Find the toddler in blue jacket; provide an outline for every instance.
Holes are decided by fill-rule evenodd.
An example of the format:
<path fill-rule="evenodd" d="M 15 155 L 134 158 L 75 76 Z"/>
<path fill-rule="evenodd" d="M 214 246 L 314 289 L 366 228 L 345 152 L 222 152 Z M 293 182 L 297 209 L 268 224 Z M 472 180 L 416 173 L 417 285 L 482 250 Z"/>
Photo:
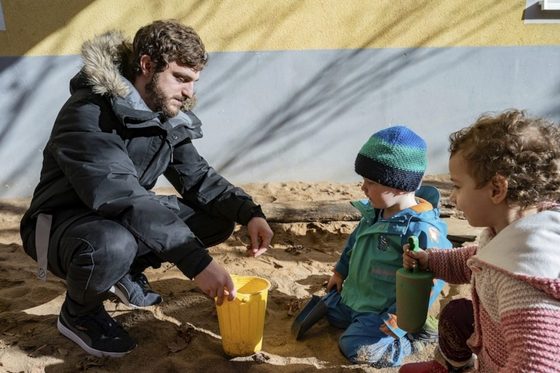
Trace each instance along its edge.
<path fill-rule="evenodd" d="M 334 326 L 345 330 L 339 338 L 340 350 L 353 363 L 366 363 L 377 367 L 398 366 L 402 364 L 403 358 L 413 352 L 413 342 L 420 335 L 411 335 L 398 328 L 396 322 L 396 271 L 402 267 L 403 246 L 410 236 L 417 236 L 421 248 L 433 247 L 448 248 L 452 246 L 447 237 L 447 225 L 439 218 L 439 191 L 434 187 L 420 185 L 427 164 L 426 145 L 424 140 L 406 126 L 393 126 L 373 134 L 360 150 L 355 161 L 355 171 L 364 178 L 362 187 L 367 199 L 351 203 L 361 212 L 362 218 L 349 238 L 327 286 L 328 293 L 322 300 L 328 321 Z M 432 291 L 431 304 L 437 298 L 443 286 L 443 282 L 436 282 Z"/>

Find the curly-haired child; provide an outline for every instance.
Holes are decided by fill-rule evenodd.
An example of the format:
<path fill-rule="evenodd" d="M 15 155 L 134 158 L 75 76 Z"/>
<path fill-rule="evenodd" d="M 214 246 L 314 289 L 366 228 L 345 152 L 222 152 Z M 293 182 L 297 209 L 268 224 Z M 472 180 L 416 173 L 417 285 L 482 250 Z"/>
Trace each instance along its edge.
<path fill-rule="evenodd" d="M 408 251 L 403 257 L 404 266 L 410 268 L 417 265 L 422 269 L 428 268 L 435 276 L 451 283 L 472 283 L 472 300 L 462 299 L 452 301 L 441 311 L 439 327 L 439 358 L 429 362 L 406 364 L 400 369 L 400 373 L 461 371 L 466 369 L 484 372 L 560 372 L 560 210 L 558 203 L 560 196 L 560 127 L 543 119 L 530 117 L 520 110 L 509 110 L 496 115 L 482 115 L 474 124 L 451 135 L 449 168 L 453 187 L 452 198 L 472 226 L 486 228 L 478 246 L 471 246 L 448 250 Z"/>

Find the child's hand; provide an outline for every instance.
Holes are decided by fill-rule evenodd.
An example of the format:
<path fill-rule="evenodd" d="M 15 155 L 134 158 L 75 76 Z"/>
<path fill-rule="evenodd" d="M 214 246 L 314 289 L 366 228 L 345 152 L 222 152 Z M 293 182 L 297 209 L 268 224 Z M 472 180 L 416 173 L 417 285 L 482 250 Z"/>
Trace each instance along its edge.
<path fill-rule="evenodd" d="M 341 292 L 344 279 L 343 278 L 338 272 L 334 271 L 334 272 L 329 281 L 327 285 L 327 292 L 331 292 L 330 291 L 334 286 L 336 286 L 337 292 Z"/>
<path fill-rule="evenodd" d="M 403 260 L 403 267 L 408 269 L 415 268 L 417 265 L 419 269 L 424 270 L 428 268 L 428 253 L 423 250 L 419 250 L 414 252 L 410 251 L 408 243 L 403 246 L 404 251 Z"/>

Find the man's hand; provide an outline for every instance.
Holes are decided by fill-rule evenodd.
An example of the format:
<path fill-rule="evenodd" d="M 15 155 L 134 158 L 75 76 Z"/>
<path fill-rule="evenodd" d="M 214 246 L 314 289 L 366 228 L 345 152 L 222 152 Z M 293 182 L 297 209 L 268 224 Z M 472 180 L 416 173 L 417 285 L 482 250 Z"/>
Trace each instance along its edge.
<path fill-rule="evenodd" d="M 339 292 L 340 293 L 342 289 L 342 285 L 344 280 L 341 274 L 335 271 L 331 277 L 328 282 L 327 287 L 327 292 L 330 292 L 331 289 L 336 286 L 337 292 Z"/>
<path fill-rule="evenodd" d="M 216 304 L 221 305 L 225 297 L 230 301 L 234 300 L 237 292 L 230 276 L 226 270 L 213 259 L 206 268 L 196 276 L 194 278 L 195 284 L 207 295 L 212 298 L 217 297 Z"/>
<path fill-rule="evenodd" d="M 271 242 L 272 237 L 273 233 L 267 222 L 264 218 L 260 217 L 253 217 L 247 225 L 247 229 L 251 240 L 251 246 L 247 250 L 249 256 L 257 257 L 265 252 L 268 248 Z"/>

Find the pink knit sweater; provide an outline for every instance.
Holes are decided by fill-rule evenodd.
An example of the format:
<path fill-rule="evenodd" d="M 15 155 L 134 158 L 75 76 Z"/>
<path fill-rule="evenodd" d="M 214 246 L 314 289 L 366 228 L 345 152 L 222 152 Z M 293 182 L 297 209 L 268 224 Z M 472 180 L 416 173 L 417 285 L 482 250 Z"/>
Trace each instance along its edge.
<path fill-rule="evenodd" d="M 532 372 L 560 372 L 560 211 L 550 210 L 519 219 L 494 236 L 487 230 L 488 242 L 481 241 L 481 245 L 447 250 L 429 249 L 429 267 L 436 277 L 455 284 L 471 282 L 475 324 L 475 330 L 468 343 L 478 358 L 480 372 Z"/>

